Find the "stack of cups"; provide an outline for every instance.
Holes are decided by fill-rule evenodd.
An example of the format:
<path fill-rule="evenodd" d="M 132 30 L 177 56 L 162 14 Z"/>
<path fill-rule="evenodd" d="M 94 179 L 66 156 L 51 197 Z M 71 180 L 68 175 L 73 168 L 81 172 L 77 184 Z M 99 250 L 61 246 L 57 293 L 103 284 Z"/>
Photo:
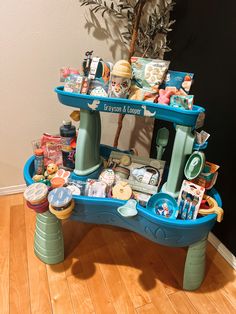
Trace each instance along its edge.
<path fill-rule="evenodd" d="M 46 185 L 42 183 L 34 183 L 29 186 L 26 189 L 24 193 L 24 198 L 25 198 L 27 202 L 27 206 L 32 209 L 38 213 L 43 213 L 47 211 L 48 210 L 48 206 L 49 204 L 47 198 L 48 193 L 48 189 Z"/>
<path fill-rule="evenodd" d="M 72 193 L 68 188 L 64 187 L 61 187 L 54 189 L 48 194 L 49 208 L 50 212 L 55 215 L 58 219 L 66 219 L 70 216 L 73 209 L 75 205 L 74 201 L 72 198 Z"/>

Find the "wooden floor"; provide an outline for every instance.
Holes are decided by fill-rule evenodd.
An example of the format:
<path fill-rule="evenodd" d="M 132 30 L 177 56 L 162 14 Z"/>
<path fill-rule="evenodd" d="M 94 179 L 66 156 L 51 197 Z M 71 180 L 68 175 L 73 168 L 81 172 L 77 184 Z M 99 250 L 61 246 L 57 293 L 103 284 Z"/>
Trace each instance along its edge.
<path fill-rule="evenodd" d="M 31 313 L 45 314 L 52 313 L 72 314 L 77 313 L 118 313 L 122 314 L 129 313 L 143 314 L 160 313 L 236 313 L 236 273 L 215 250 L 209 243 L 207 250 L 207 267 L 205 279 L 200 289 L 195 292 L 182 291 L 182 284 L 183 268 L 186 252 L 183 248 L 169 248 L 155 244 L 129 231 L 114 227 L 98 226 L 69 221 L 63 224 L 65 243 L 66 258 L 64 263 L 52 266 L 45 265 L 36 258 L 33 251 L 33 242 L 35 218 L 35 213 L 24 205 L 22 194 L 17 195 L 0 197 L 0 206 L 1 210 L 0 225 L 0 313 L 24 314 Z"/>

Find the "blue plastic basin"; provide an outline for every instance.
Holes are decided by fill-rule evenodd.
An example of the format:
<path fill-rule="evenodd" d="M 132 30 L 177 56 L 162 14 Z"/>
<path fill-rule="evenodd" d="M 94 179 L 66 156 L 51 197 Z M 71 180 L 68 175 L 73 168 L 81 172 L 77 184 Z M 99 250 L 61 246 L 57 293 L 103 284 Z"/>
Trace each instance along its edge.
<path fill-rule="evenodd" d="M 125 204 L 125 202 L 120 200 L 109 198 L 101 198 L 82 196 L 73 196 L 76 206 L 70 219 L 88 223 L 105 224 L 122 227 L 133 231 L 157 243 L 162 244 L 167 246 L 180 247 L 188 246 L 206 237 L 216 222 L 216 214 L 212 214 L 193 220 L 184 220 L 170 219 L 157 215 L 153 212 L 139 205 L 137 207 L 138 213 L 139 214 L 133 217 L 125 218 L 118 213 L 117 208 Z M 29 185 L 33 183 L 32 177 L 34 173 L 34 155 L 26 162 L 24 169 L 24 178 L 27 185 Z M 220 197 L 216 190 L 212 189 L 210 195 L 215 198 L 219 206 L 222 206 Z M 109 156 L 109 151 L 113 148 L 101 147 L 101 155 L 105 155 Z"/>

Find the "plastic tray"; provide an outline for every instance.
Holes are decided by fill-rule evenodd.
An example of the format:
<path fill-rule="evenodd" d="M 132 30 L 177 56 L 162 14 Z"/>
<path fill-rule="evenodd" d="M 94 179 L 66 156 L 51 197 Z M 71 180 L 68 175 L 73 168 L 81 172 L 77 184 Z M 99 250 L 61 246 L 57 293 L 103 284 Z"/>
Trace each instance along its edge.
<path fill-rule="evenodd" d="M 59 87 L 55 88 L 55 92 L 57 93 L 59 101 L 64 105 L 94 111 L 99 111 L 113 113 L 130 114 L 132 115 L 145 116 L 167 121 L 182 125 L 188 126 L 195 127 L 198 118 L 200 113 L 204 113 L 205 109 L 199 106 L 194 105 L 192 110 L 187 110 L 179 108 L 174 108 L 167 105 L 156 104 L 149 102 L 138 101 L 126 99 L 101 97 L 79 94 L 67 92 L 64 91 L 64 86 Z"/>
<path fill-rule="evenodd" d="M 133 217 L 125 218 L 118 213 L 117 208 L 125 204 L 126 202 L 110 198 L 101 198 L 82 196 L 73 196 L 76 206 L 70 219 L 77 220 L 83 222 L 99 224 L 105 224 L 122 227 L 133 231 L 157 243 L 169 246 L 178 247 L 188 246 L 206 237 L 214 225 L 216 220 L 216 214 L 212 214 L 193 220 L 171 220 L 167 218 L 156 215 L 155 213 L 139 205 L 137 207 L 138 213 L 139 214 Z M 27 185 L 33 183 L 32 177 L 34 173 L 34 155 L 26 163 L 24 169 L 24 177 Z M 219 194 L 213 188 L 210 195 L 215 198 L 219 206 L 222 206 Z M 101 155 L 108 155 L 109 149 L 101 145 Z"/>

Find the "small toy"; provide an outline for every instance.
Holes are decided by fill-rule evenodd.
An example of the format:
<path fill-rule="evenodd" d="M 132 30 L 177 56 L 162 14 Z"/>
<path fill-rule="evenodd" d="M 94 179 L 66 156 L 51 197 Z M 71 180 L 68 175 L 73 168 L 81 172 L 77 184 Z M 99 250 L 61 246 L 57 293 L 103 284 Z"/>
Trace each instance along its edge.
<path fill-rule="evenodd" d="M 112 189 L 112 194 L 113 198 L 116 198 L 122 200 L 129 200 L 131 198 L 132 194 L 132 190 L 130 186 L 127 182 L 121 181 L 120 180 Z"/>
<path fill-rule="evenodd" d="M 120 164 L 124 166 L 128 166 L 131 165 L 131 157 L 128 155 L 123 155 L 120 160 Z"/>
<path fill-rule="evenodd" d="M 160 104 L 164 104 L 168 105 L 170 102 L 170 97 L 174 94 L 173 91 L 169 90 L 160 89 L 159 92 L 159 97 L 158 95 L 155 99 L 157 98 L 157 101 L 154 100 L 154 102 L 158 102 Z"/>
<path fill-rule="evenodd" d="M 137 201 L 133 199 L 128 200 L 125 204 L 125 205 L 118 207 L 117 210 L 123 217 L 133 217 L 137 215 L 138 213 L 137 208 L 136 210 L 137 202 Z"/>
<path fill-rule="evenodd" d="M 64 178 L 62 179 L 66 182 L 64 183 L 67 183 L 71 173 L 70 171 L 67 171 L 63 169 L 59 169 L 55 174 L 54 178 Z"/>
<path fill-rule="evenodd" d="M 165 161 L 161 160 L 158 160 L 146 157 L 136 156 L 138 155 L 125 154 L 120 152 L 112 151 L 109 158 L 108 163 L 108 167 L 113 169 L 117 175 L 122 180 L 127 178 L 129 183 L 132 187 L 135 186 L 135 191 L 143 192 L 150 194 L 156 193 L 161 181 L 165 165 Z M 140 184 L 141 190 L 137 189 Z M 127 166 L 123 167 L 124 162 Z M 147 191 L 150 190 L 150 193 Z M 155 187 L 155 189 L 152 188 Z"/>
<path fill-rule="evenodd" d="M 69 76 L 74 74 L 79 75 L 79 71 L 76 69 L 68 67 L 62 67 L 60 70 L 60 82 L 65 82 L 65 81 Z"/>
<path fill-rule="evenodd" d="M 214 198 L 211 197 L 207 195 L 204 195 L 203 199 L 204 201 L 204 206 L 202 206 L 202 203 L 201 203 L 199 211 L 199 214 L 204 215 L 204 216 L 210 214 L 215 213 L 217 216 L 217 221 L 220 222 L 224 219 L 223 218 L 224 212 L 222 208 L 220 208 Z M 208 204 L 208 206 L 205 205 Z"/>
<path fill-rule="evenodd" d="M 66 187 L 71 190 L 72 194 L 75 195 L 85 195 L 86 182 L 84 181 L 76 180 L 69 178 L 67 184 L 67 186 Z"/>
<path fill-rule="evenodd" d="M 44 179 L 45 181 L 45 179 L 44 175 L 39 175 L 37 174 L 33 176 L 32 179 L 36 182 L 42 182 Z"/>
<path fill-rule="evenodd" d="M 113 67 L 113 64 L 110 62 L 105 62 L 101 59 L 103 58 L 95 57 L 93 57 L 91 63 L 90 62 L 90 67 L 88 75 L 88 77 L 91 81 L 91 82 L 96 79 L 97 80 L 99 80 L 105 87 L 108 83 L 110 78 L 110 73 Z"/>
<path fill-rule="evenodd" d="M 202 145 L 205 143 L 206 143 L 206 142 L 210 136 L 210 134 L 203 130 L 202 129 L 200 133 L 195 130 L 196 142 L 197 144 Z"/>
<path fill-rule="evenodd" d="M 126 98 L 130 95 L 129 94 L 131 83 L 131 77 L 132 75 L 131 66 L 129 62 L 125 60 L 121 60 L 117 62 L 116 62 L 111 73 L 111 76 L 109 84 L 108 95 L 109 97 L 122 98 Z"/>
<path fill-rule="evenodd" d="M 167 218 L 171 218 L 176 219 L 178 215 L 178 205 L 175 199 L 167 193 L 160 192 L 150 197 L 147 204 L 147 209 L 153 211 L 158 215 L 163 216 Z"/>
<path fill-rule="evenodd" d="M 146 207 L 149 199 L 150 199 L 151 195 L 149 194 L 142 193 L 138 191 L 135 191 L 132 185 L 131 185 L 133 192 L 134 197 L 141 206 Z"/>
<path fill-rule="evenodd" d="M 65 219 L 69 218 L 74 207 L 74 201 L 72 198 L 72 194 L 70 190 L 68 188 L 64 187 L 61 187 L 54 189 L 48 194 L 49 208 L 50 212 L 55 215 L 59 219 Z"/>
<path fill-rule="evenodd" d="M 88 196 L 96 197 L 100 197 L 104 198 L 106 197 L 107 185 L 105 182 L 100 181 L 93 179 L 88 179 L 86 182 L 85 194 Z"/>
<path fill-rule="evenodd" d="M 204 187 L 204 188 L 208 190 L 212 188 L 215 184 L 218 176 L 218 172 L 219 166 L 210 162 L 206 161 L 202 171 L 199 175 L 199 176 L 193 179 L 192 182 L 194 182 L 194 183 Z"/>
<path fill-rule="evenodd" d="M 185 177 L 189 180 L 192 180 L 198 177 L 203 170 L 205 163 L 205 155 L 204 153 L 199 151 L 196 151 L 191 154 L 186 163 L 184 170 Z"/>
<path fill-rule="evenodd" d="M 80 121 L 80 110 L 74 110 L 70 115 L 71 119 L 77 122 Z"/>
<path fill-rule="evenodd" d="M 48 200 L 50 204 L 54 209 L 59 210 L 60 210 L 68 206 L 72 200 L 72 195 L 69 189 L 63 187 L 59 187 L 51 191 L 48 196 Z"/>
<path fill-rule="evenodd" d="M 159 170 L 153 167 L 149 166 L 144 166 L 142 167 L 133 169 L 131 172 L 133 178 L 138 181 L 144 183 L 156 186 L 158 183 L 160 178 L 160 174 Z"/>
<path fill-rule="evenodd" d="M 169 137 L 169 130 L 167 128 L 163 127 L 158 130 L 156 138 L 156 144 L 157 154 L 156 159 L 161 160 L 166 147 L 168 143 Z"/>
<path fill-rule="evenodd" d="M 130 170 L 128 168 L 121 166 L 117 166 L 112 170 L 114 170 L 116 177 L 117 180 L 122 179 L 128 179 L 128 178 L 130 174 Z"/>
<path fill-rule="evenodd" d="M 192 110 L 193 106 L 193 102 L 194 96 L 192 95 L 172 95 L 170 99 L 170 105 L 171 107 L 180 108 L 188 110 Z"/>
<path fill-rule="evenodd" d="M 83 94 L 87 94 L 89 89 L 90 81 L 91 80 L 87 77 L 84 77 L 83 80 L 80 93 Z"/>
<path fill-rule="evenodd" d="M 88 51 L 85 53 L 85 57 L 82 65 L 84 74 L 84 76 L 88 77 L 90 69 L 90 66 L 91 64 L 93 51 Z"/>
<path fill-rule="evenodd" d="M 52 163 L 48 164 L 48 165 L 45 172 L 44 171 L 44 176 L 46 179 L 51 180 L 55 175 L 58 170 L 58 166 L 56 165 L 57 164 Z"/>
<path fill-rule="evenodd" d="M 91 80 L 90 83 L 88 91 L 88 95 L 89 94 L 92 96 L 98 96 L 107 97 L 108 95 L 108 86 L 107 86 L 102 82 L 98 79 L 93 79 L 95 80 Z"/>
<path fill-rule="evenodd" d="M 24 193 L 24 198 L 26 199 L 26 203 L 29 208 L 34 210 L 37 213 L 43 213 L 47 211 L 48 210 L 48 206 L 49 204 L 47 199 L 48 189 L 46 185 L 42 183 L 33 183 L 27 187 Z"/>
<path fill-rule="evenodd" d="M 115 180 L 115 174 L 113 170 L 111 169 L 106 169 L 104 170 L 103 170 L 99 177 L 99 181 L 101 181 L 105 183 L 109 187 L 110 187 L 114 184 Z"/>
<path fill-rule="evenodd" d="M 62 179 L 64 178 L 54 176 L 51 180 L 50 183 L 51 181 L 51 188 L 55 189 L 56 188 L 63 187 L 65 184 L 65 179 Z"/>

